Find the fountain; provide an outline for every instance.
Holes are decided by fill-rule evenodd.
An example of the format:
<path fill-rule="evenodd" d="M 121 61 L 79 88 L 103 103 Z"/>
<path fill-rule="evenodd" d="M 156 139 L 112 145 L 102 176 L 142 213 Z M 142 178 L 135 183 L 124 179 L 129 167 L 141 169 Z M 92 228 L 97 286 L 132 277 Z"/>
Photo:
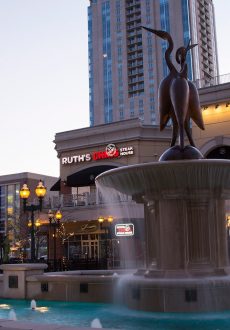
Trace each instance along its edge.
<path fill-rule="evenodd" d="M 91 324 L 91 328 L 102 328 L 102 325 L 99 319 L 97 318 L 96 318 L 92 320 Z"/>
<path fill-rule="evenodd" d="M 14 309 L 11 309 L 9 312 L 9 317 L 8 315 L 9 320 L 11 320 L 16 321 L 17 319 L 16 313 L 15 313 Z"/>
<path fill-rule="evenodd" d="M 173 43 L 170 35 L 164 31 L 153 30 L 145 28 L 168 41 L 169 46 L 165 54 L 165 59 L 170 71 L 169 75 L 163 80 L 159 89 L 160 126 L 162 130 L 171 118 L 173 123 L 173 133 L 171 147 L 165 151 L 158 162 L 133 165 L 111 170 L 99 175 L 96 179 L 97 186 L 103 189 L 112 189 L 127 195 L 131 195 L 134 201 L 144 204 L 146 236 L 146 270 L 138 272 L 124 281 L 123 299 L 127 306 L 137 309 L 162 312 L 193 312 L 222 311 L 230 309 L 230 282 L 225 213 L 225 200 L 230 199 L 230 160 L 206 160 L 196 148 L 191 136 L 188 125 L 189 119 L 193 119 L 201 129 L 204 129 L 197 92 L 194 85 L 187 78 L 186 53 L 195 45 L 179 48 L 176 53 L 177 62 L 182 66 L 179 72 L 172 63 L 169 55 L 173 48 Z M 184 130 L 186 131 L 190 145 L 184 146 Z M 178 131 L 180 139 L 179 145 L 175 145 Z"/>
<path fill-rule="evenodd" d="M 30 305 L 32 310 L 36 310 L 37 305 L 36 307 L 36 302 L 33 298 L 31 301 L 31 304 Z"/>

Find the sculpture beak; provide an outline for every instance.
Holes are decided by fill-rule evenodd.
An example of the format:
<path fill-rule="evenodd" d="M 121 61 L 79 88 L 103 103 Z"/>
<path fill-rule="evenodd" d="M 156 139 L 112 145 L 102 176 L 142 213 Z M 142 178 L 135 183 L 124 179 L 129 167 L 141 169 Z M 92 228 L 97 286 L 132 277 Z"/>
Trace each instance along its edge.
<path fill-rule="evenodd" d="M 191 45 L 187 45 L 186 49 L 186 53 L 187 52 L 191 49 L 199 45 L 197 44 L 193 44 Z"/>
<path fill-rule="evenodd" d="M 159 37 L 165 40 L 169 39 L 168 38 L 168 33 L 165 31 L 151 29 L 143 26 L 141 27 L 148 31 L 155 34 Z"/>

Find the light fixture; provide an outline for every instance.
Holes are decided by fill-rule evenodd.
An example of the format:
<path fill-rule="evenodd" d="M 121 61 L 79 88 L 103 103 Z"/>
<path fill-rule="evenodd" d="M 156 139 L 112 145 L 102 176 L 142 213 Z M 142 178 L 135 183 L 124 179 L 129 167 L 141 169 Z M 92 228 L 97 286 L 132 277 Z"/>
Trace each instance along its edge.
<path fill-rule="evenodd" d="M 62 214 L 60 210 L 57 210 L 55 214 L 52 210 L 49 210 L 48 213 L 48 217 L 51 223 L 53 220 L 57 220 L 58 223 L 62 218 Z"/>
<path fill-rule="evenodd" d="M 28 198 L 30 195 L 30 190 L 27 185 L 28 184 L 23 184 L 22 188 L 20 190 L 19 195 L 20 193 L 20 198 L 22 198 L 24 200 L 28 199 Z"/>
<path fill-rule="evenodd" d="M 203 106 L 203 111 L 207 110 L 208 108 L 208 106 Z"/>
<path fill-rule="evenodd" d="M 58 210 L 55 215 L 56 218 L 59 222 L 62 218 L 62 214 L 60 210 Z"/>
<path fill-rule="evenodd" d="M 36 229 L 37 228 L 41 226 L 41 223 L 39 219 L 38 218 L 35 222 Z"/>
<path fill-rule="evenodd" d="M 104 218 L 100 216 L 98 219 L 99 224 L 100 223 L 103 223 L 105 219 Z"/>
<path fill-rule="evenodd" d="M 216 110 L 219 106 L 219 104 L 216 104 L 215 106 Z"/>
<path fill-rule="evenodd" d="M 107 219 L 109 223 L 112 223 L 113 221 L 113 217 L 111 216 L 109 216 L 108 219 Z"/>
<path fill-rule="evenodd" d="M 230 216 L 229 214 L 226 218 L 227 222 L 227 226 L 229 229 L 230 225 Z"/>
<path fill-rule="evenodd" d="M 38 198 L 43 198 L 45 196 L 47 188 L 46 190 L 46 187 L 42 184 L 44 183 L 40 180 L 35 190 L 35 192 Z"/>
<path fill-rule="evenodd" d="M 230 103 L 228 101 L 226 104 L 226 107 L 229 107 Z"/>

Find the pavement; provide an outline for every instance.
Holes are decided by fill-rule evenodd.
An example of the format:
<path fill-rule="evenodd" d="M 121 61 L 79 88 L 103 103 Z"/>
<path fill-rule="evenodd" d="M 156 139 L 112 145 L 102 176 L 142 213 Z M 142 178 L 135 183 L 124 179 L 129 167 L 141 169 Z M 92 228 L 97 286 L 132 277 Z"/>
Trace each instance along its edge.
<path fill-rule="evenodd" d="M 81 327 L 72 327 L 62 325 L 46 324 L 37 324 L 29 322 L 21 321 L 17 321 L 4 319 L 0 319 L 0 330 L 92 330 L 97 328 L 95 328 L 89 327 L 91 328 Z M 106 329 L 104 327 L 103 329 L 106 330 Z M 107 330 L 111 330 L 112 329 L 107 329 Z"/>

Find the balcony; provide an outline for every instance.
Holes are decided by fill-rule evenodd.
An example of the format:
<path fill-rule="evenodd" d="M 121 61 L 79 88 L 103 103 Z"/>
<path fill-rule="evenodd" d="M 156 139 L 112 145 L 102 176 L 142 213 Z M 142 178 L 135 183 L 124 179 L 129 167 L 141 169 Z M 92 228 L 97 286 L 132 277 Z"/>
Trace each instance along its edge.
<path fill-rule="evenodd" d="M 80 208 L 84 209 L 85 208 L 94 207 L 98 205 L 103 205 L 107 204 L 105 202 L 99 193 L 94 192 L 90 193 L 86 192 L 88 193 L 78 194 L 61 194 L 58 196 L 54 196 L 46 198 L 45 197 L 44 204 L 44 208 L 51 209 L 55 209 L 59 208 L 63 209 L 68 208 Z M 124 195 L 123 196 L 119 198 L 119 203 L 126 203 L 132 201 L 131 197 Z"/>

